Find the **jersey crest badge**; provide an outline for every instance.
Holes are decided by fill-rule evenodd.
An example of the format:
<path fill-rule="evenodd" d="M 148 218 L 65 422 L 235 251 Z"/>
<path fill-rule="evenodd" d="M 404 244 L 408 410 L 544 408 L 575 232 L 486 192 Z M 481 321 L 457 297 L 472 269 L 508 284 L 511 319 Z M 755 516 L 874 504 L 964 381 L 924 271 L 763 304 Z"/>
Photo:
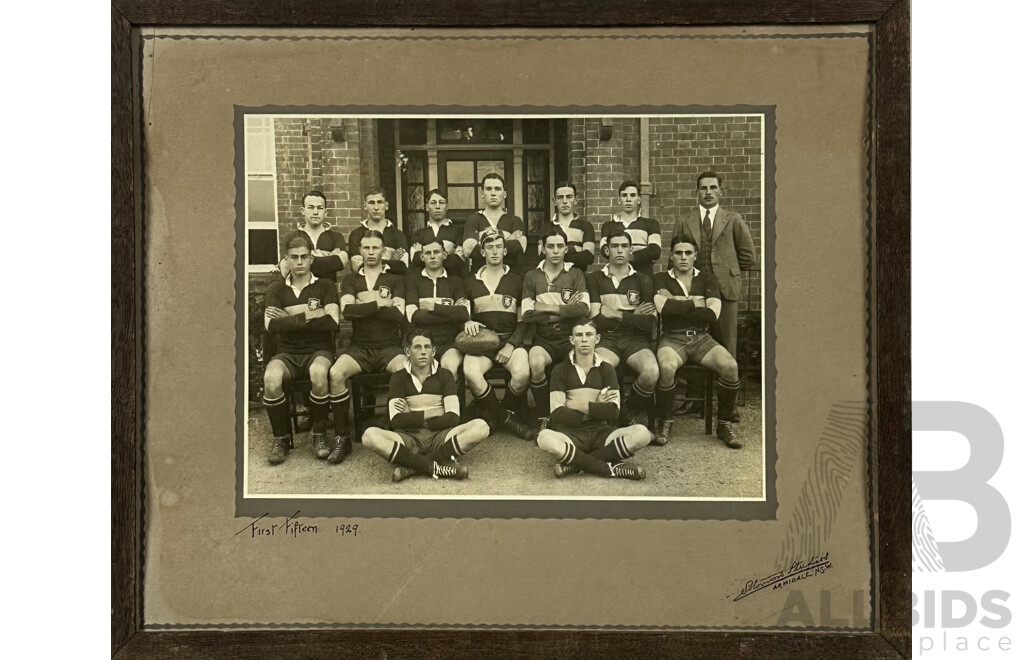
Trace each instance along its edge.
<path fill-rule="evenodd" d="M 502 297 L 502 303 L 505 308 L 511 308 L 514 301 L 512 296 L 506 295 Z"/>
<path fill-rule="evenodd" d="M 568 303 L 571 299 L 573 295 L 573 290 L 570 288 L 563 288 L 561 292 L 561 297 L 564 303 Z"/>
<path fill-rule="evenodd" d="M 309 298 L 307 302 L 308 309 L 311 311 L 317 310 L 321 305 L 320 299 L 316 298 Z"/>
<path fill-rule="evenodd" d="M 380 286 L 378 290 L 381 297 L 386 298 L 391 297 L 391 291 L 390 287 L 386 286 Z"/>
<path fill-rule="evenodd" d="M 639 295 L 639 291 L 633 290 L 627 290 L 627 303 L 634 306 L 638 305 L 640 300 Z"/>
<path fill-rule="evenodd" d="M 443 305 L 450 306 L 454 305 L 454 300 L 451 298 L 444 297 L 446 298 L 443 298 L 439 299 L 439 304 Z"/>

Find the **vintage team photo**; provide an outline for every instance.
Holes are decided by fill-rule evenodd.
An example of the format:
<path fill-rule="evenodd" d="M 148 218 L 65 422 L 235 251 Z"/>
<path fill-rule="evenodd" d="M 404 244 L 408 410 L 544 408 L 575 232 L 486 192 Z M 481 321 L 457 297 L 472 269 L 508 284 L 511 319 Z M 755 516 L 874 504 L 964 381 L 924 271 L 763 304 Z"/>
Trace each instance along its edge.
<path fill-rule="evenodd" d="M 244 424 L 241 495 L 246 498 L 632 499 L 763 501 L 767 498 L 772 420 L 765 415 L 774 387 L 766 361 L 773 339 L 764 317 L 774 303 L 766 243 L 772 213 L 766 211 L 766 116 L 761 113 L 523 116 L 272 114 L 244 113 L 242 149 L 245 251 Z"/>

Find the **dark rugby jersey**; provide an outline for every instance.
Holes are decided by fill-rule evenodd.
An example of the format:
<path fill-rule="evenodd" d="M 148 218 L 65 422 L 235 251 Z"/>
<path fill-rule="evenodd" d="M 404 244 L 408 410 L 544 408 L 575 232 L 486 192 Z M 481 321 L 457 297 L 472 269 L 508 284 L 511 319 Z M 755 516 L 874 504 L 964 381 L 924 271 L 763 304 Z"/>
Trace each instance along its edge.
<path fill-rule="evenodd" d="M 688 292 L 684 290 L 682 284 L 672 275 L 672 271 L 659 272 L 654 277 L 654 291 L 668 290 L 674 299 L 667 301 L 661 311 L 662 330 L 668 332 L 679 330 L 707 330 L 711 319 L 707 314 L 715 315 L 706 307 L 695 307 L 692 300 L 684 300 L 688 297 L 706 300 L 713 298 L 721 300 L 721 295 L 718 282 L 713 274 L 694 269 L 695 274 Z"/>
<path fill-rule="evenodd" d="M 314 243 L 314 248 L 328 252 L 332 252 L 336 249 L 347 250 L 346 243 L 342 234 L 333 230 L 330 224 L 323 222 L 324 229 L 315 240 L 307 225 L 303 223 L 298 226 L 297 230 L 306 233 Z M 338 271 L 343 270 L 344 266 L 340 256 L 335 255 L 324 257 L 314 256 L 310 270 L 316 277 L 328 279 L 332 281 L 336 280 Z"/>
<path fill-rule="evenodd" d="M 584 377 L 575 360 L 575 350 L 568 360 L 563 360 L 553 368 L 550 380 L 550 428 L 555 431 L 586 434 L 592 433 L 605 428 L 612 428 L 618 419 L 619 409 L 619 392 L 615 368 L 598 356 L 594 356 L 595 364 Z M 589 404 L 589 414 L 584 414 L 565 406 L 568 401 L 582 401 Z M 603 403 L 596 402 L 601 390 L 607 387 L 614 395 L 613 402 Z"/>
<path fill-rule="evenodd" d="M 389 381 L 389 416 L 392 428 L 396 430 L 403 429 L 413 430 L 426 428 L 435 429 L 447 428 L 458 425 L 460 418 L 458 394 L 454 377 L 445 369 L 438 369 L 438 363 L 435 359 L 431 366 L 431 373 L 422 383 L 413 375 L 411 363 L 407 360 L 404 368 L 394 372 Z M 409 412 L 398 412 L 396 405 L 397 399 L 404 399 L 408 405 Z"/>
<path fill-rule="evenodd" d="M 600 270 L 589 273 L 587 279 L 591 303 L 600 303 L 602 308 L 623 312 L 623 319 L 609 318 L 601 314 L 593 318 L 598 331 L 603 333 L 610 332 L 634 333 L 648 336 L 655 325 L 658 317 L 632 314 L 641 303 L 653 303 L 654 287 L 651 278 L 635 269 L 630 265 L 626 276 L 617 282 L 611 275 L 609 265 Z"/>
<path fill-rule="evenodd" d="M 405 282 L 403 276 L 393 273 L 386 264 L 375 283 L 372 291 L 368 289 L 363 267 L 357 273 L 348 275 L 342 283 L 342 297 L 352 296 L 356 301 L 347 303 L 342 311 L 342 315 L 353 324 L 352 345 L 374 348 L 402 345 L 402 326 L 405 320 L 404 312 Z M 401 304 L 396 300 L 396 306 L 377 308 L 373 292 L 378 290 L 384 298 L 401 299 Z"/>
<path fill-rule="evenodd" d="M 386 220 L 385 229 L 381 232 L 383 236 L 383 244 L 385 248 L 403 249 L 408 251 L 408 243 L 404 233 L 397 229 L 390 220 Z M 369 230 L 368 221 L 364 219 L 359 227 L 355 228 L 349 235 L 349 257 L 360 255 L 360 241 Z M 403 274 L 406 270 L 407 260 L 392 259 L 384 261 L 396 274 Z"/>
<path fill-rule="evenodd" d="M 529 322 L 541 325 L 564 322 L 571 320 L 552 313 L 539 313 L 534 311 L 535 303 L 566 305 L 577 292 L 582 292 L 586 310 L 580 314 L 580 318 L 586 318 L 589 313 L 590 298 L 586 282 L 586 278 L 582 271 L 566 263 L 554 279 L 549 280 L 542 263 L 537 267 L 527 272 L 523 278 L 522 299 L 522 309 L 524 318 Z"/>
<path fill-rule="evenodd" d="M 443 223 L 438 226 L 428 222 L 426 226 L 413 232 L 410 269 L 420 269 L 424 266 L 421 254 L 422 247 L 437 240 L 452 244 L 449 246 L 442 245 L 448 253 L 444 260 L 444 268 L 452 275 L 462 277 L 466 271 L 466 264 L 462 257 L 455 253 L 456 248 L 461 248 L 464 238 L 450 219 L 446 219 Z"/>
<path fill-rule="evenodd" d="M 576 251 L 566 251 L 565 261 L 570 263 L 584 271 L 594 262 L 594 253 L 582 249 L 583 243 L 595 243 L 595 233 L 592 223 L 580 217 L 576 213 L 570 222 L 568 228 L 556 222 L 557 213 L 552 219 L 542 225 L 538 236 L 543 236 L 557 225 L 566 233 L 567 246 L 576 248 Z M 543 246 L 538 244 L 539 253 Z M 544 258 L 541 253 L 540 260 Z"/>
<path fill-rule="evenodd" d="M 470 238 L 478 240 L 482 232 L 492 227 L 481 210 L 466 220 L 464 228 L 463 241 Z M 523 267 L 522 261 L 523 247 L 519 240 L 506 240 L 505 245 L 507 252 L 504 262 L 513 272 L 522 273 Z M 511 234 L 517 231 L 522 232 L 525 237 L 526 230 L 522 219 L 517 216 L 506 213 L 499 218 L 495 228 L 501 231 Z M 483 265 L 484 261 L 479 252 L 479 244 L 474 250 L 475 254 L 466 256 L 472 258 L 474 270 Z"/>
<path fill-rule="evenodd" d="M 658 222 L 652 219 L 640 216 L 627 225 L 619 219 L 620 215 L 616 214 L 613 219 L 604 223 L 601 229 L 601 239 L 599 249 L 603 250 L 612 229 L 617 225 L 623 226 L 630 237 L 633 250 L 631 261 L 635 268 L 649 276 L 653 276 L 653 264 L 660 260 L 661 250 L 660 226 Z"/>
<path fill-rule="evenodd" d="M 278 353 L 308 354 L 320 350 L 334 352 L 334 333 L 338 327 L 337 321 L 329 315 L 307 322 L 305 320 L 305 309 L 325 308 L 329 305 L 338 305 L 339 301 L 335 282 L 327 279 L 312 277 L 312 281 L 302 289 L 297 296 L 291 285 L 291 276 L 285 280 L 278 280 L 270 284 L 265 293 L 265 307 L 276 307 L 282 309 L 290 315 L 288 319 L 270 319 L 266 325 L 270 333 L 275 336 Z"/>
<path fill-rule="evenodd" d="M 438 279 L 434 280 L 427 276 L 424 269 L 416 269 L 409 274 L 406 281 L 406 312 L 410 321 L 415 327 L 429 330 L 435 346 L 442 344 L 453 344 L 456 336 L 463 330 L 465 322 L 470 319 L 470 308 L 465 292 L 465 286 L 462 279 L 451 276 L 444 270 Z M 421 300 L 433 300 L 435 307 L 433 311 L 418 309 Z"/>
<path fill-rule="evenodd" d="M 525 330 L 525 325 L 520 324 L 519 304 L 522 280 L 508 266 L 504 266 L 504 273 L 493 292 L 489 290 L 481 277 L 484 267 L 465 280 L 465 293 L 471 304 L 472 320 L 477 321 L 496 333 L 504 340 L 518 347 L 522 345 L 520 326 Z"/>

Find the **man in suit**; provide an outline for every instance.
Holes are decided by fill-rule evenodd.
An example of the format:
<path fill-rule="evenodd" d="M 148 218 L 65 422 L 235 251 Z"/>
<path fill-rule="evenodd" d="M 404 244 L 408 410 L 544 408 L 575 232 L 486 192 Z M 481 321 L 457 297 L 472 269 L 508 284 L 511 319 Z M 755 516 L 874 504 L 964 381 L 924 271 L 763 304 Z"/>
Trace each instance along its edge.
<path fill-rule="evenodd" d="M 688 235 L 694 237 L 697 242 L 698 254 L 697 270 L 714 274 L 720 285 L 722 306 L 719 321 L 722 344 L 732 356 L 736 356 L 738 305 L 741 293 L 741 271 L 754 269 L 757 264 L 757 255 L 749 229 L 740 214 L 722 208 L 719 203 L 725 194 L 722 177 L 716 173 L 711 171 L 701 173 L 697 179 L 696 198 L 699 206 L 676 223 L 672 236 Z"/>

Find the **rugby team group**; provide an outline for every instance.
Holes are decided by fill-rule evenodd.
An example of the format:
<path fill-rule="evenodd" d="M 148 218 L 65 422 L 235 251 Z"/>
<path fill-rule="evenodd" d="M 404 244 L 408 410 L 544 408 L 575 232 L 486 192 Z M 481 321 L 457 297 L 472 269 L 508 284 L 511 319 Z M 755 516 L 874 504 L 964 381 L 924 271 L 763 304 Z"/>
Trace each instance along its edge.
<path fill-rule="evenodd" d="M 757 268 L 757 255 L 749 228 L 740 215 L 720 206 L 724 181 L 715 171 L 697 176 L 694 209 L 675 221 L 665 271 L 652 272 L 663 253 L 660 223 L 641 214 L 640 186 L 627 180 L 618 187 L 619 212 L 601 226 L 599 241 L 592 224 L 576 211 L 576 187 L 569 181 L 555 185 L 555 215 L 538 231 L 538 256 L 529 259 L 524 221 L 507 212 L 505 181 L 498 173 L 487 174 L 480 183 L 483 207 L 458 229 L 449 217 L 445 191 L 434 189 L 426 194 L 427 223 L 409 238 L 386 217 L 388 202 L 381 188 L 364 194 L 365 218 L 346 240 L 327 223 L 328 199 L 316 189 L 303 196 L 300 227 L 286 239 L 280 277 L 265 291 L 265 325 L 276 346 L 264 374 L 264 402 L 273 434 L 269 463 L 281 464 L 294 444 L 284 385 L 292 379 L 309 379 L 310 448 L 317 458 L 340 464 L 352 451 L 349 378 L 365 373 L 391 373 L 388 396 L 389 429 L 369 427 L 362 433 L 361 445 L 391 463 L 394 482 L 416 475 L 464 480 L 469 470 L 457 460 L 501 427 L 554 457 L 556 478 L 578 473 L 637 480 L 645 478 L 645 468 L 630 459 L 641 446 L 667 444 L 671 433 L 677 370 L 685 364 L 700 364 L 717 374 L 717 436 L 728 448 L 741 449 L 735 403 L 740 384 L 735 356 L 741 271 Z M 335 357 L 335 337 L 342 317 L 352 323 L 352 343 Z M 497 366 L 508 374 L 501 402 L 486 374 Z M 473 397 L 472 414 L 463 414 L 457 384 L 461 376 Z M 634 377 L 628 396 L 620 395 L 618 370 Z M 592 268 L 597 250 L 608 260 L 605 266 Z M 333 416 L 334 434 L 328 435 L 328 415 Z M 339 290 L 335 279 L 348 267 Z M 656 428 L 646 425 L 653 409 Z"/>

